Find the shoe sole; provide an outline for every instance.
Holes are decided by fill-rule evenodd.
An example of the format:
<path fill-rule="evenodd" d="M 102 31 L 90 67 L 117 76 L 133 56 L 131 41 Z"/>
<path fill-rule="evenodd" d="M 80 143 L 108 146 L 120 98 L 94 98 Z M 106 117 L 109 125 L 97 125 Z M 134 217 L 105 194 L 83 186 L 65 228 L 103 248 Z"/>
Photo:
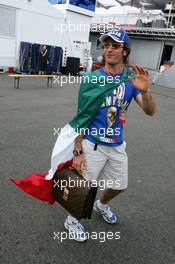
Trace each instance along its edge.
<path fill-rule="evenodd" d="M 117 222 L 117 218 L 116 221 L 111 223 L 111 222 L 106 219 L 98 208 L 96 204 L 94 204 L 93 211 L 94 209 L 97 213 L 98 211 L 98 215 L 99 213 L 103 218 L 106 223 L 107 221 L 107 223 L 112 225 L 116 223 Z"/>
<path fill-rule="evenodd" d="M 71 236 L 71 232 L 70 235 L 74 241 L 75 239 L 76 242 L 80 242 L 82 243 L 86 241 L 87 241 L 87 239 L 83 240 L 79 240 L 74 237 Z M 69 225 L 68 227 L 67 222 L 64 222 L 64 225 L 65 229 L 69 231 Z"/>

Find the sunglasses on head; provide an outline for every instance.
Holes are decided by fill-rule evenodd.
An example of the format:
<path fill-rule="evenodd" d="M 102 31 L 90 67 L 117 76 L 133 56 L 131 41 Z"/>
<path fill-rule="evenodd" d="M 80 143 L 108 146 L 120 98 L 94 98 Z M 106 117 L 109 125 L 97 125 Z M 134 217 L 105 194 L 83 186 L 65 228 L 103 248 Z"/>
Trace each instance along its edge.
<path fill-rule="evenodd" d="M 123 47 L 123 44 L 118 42 L 113 42 L 115 43 L 104 43 L 102 44 L 102 48 L 105 49 L 111 48 L 114 49 L 118 49 Z"/>

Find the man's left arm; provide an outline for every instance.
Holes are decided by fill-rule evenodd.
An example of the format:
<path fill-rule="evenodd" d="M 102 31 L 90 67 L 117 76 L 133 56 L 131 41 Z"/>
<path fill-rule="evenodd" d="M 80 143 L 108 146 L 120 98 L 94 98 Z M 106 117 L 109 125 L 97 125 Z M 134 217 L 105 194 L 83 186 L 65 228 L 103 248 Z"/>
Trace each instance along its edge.
<path fill-rule="evenodd" d="M 151 91 L 149 88 L 147 92 L 142 92 L 135 97 L 135 100 L 137 103 L 143 110 L 147 115 L 153 116 L 155 114 L 156 110 L 156 104 L 154 99 L 151 93 Z"/>
<path fill-rule="evenodd" d="M 130 77 L 128 78 L 136 89 L 138 89 L 142 92 L 135 97 L 135 100 L 137 103 L 143 110 L 146 114 L 152 116 L 155 114 L 156 110 L 156 104 L 154 99 L 151 93 L 150 86 L 149 76 L 149 72 L 147 70 L 140 66 L 136 65 L 132 65 L 132 67 L 135 73 L 136 77 L 137 78 L 133 79 Z"/>

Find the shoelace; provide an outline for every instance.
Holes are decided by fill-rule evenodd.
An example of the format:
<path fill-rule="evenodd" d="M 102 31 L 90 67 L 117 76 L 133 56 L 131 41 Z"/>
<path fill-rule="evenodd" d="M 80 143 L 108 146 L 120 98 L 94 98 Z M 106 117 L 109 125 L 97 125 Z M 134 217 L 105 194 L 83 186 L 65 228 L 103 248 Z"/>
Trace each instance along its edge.
<path fill-rule="evenodd" d="M 86 236 L 83 226 L 77 221 L 78 222 L 73 221 L 72 223 L 78 230 L 78 232 L 72 232 L 73 235 L 80 239 L 87 237 Z"/>
<path fill-rule="evenodd" d="M 105 214 L 106 214 L 110 217 L 114 216 L 113 215 L 113 213 L 111 211 L 109 205 L 106 209 L 102 209 L 104 215 Z"/>
<path fill-rule="evenodd" d="M 77 221 L 78 222 L 73 221 L 72 224 L 77 228 L 79 233 L 80 233 L 84 232 L 83 226 Z"/>

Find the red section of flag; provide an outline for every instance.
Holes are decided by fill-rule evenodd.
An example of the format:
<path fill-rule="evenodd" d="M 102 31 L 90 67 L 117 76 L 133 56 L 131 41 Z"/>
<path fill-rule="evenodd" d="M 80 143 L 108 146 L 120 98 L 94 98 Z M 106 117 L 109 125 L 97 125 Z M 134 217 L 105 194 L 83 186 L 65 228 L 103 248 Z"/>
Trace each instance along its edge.
<path fill-rule="evenodd" d="M 25 192 L 29 194 L 35 198 L 39 199 L 43 201 L 47 201 L 48 203 L 53 204 L 55 200 L 52 197 L 51 192 L 53 183 L 53 179 L 49 180 L 46 180 L 45 177 L 48 174 L 46 173 L 33 173 L 22 179 L 11 179 L 11 181 L 15 184 L 21 189 Z"/>
<path fill-rule="evenodd" d="M 11 181 L 15 184 L 21 189 L 25 192 L 34 197 L 40 200 L 45 201 L 52 205 L 55 201 L 55 200 L 52 196 L 52 188 L 54 179 L 53 178 L 50 180 L 46 180 L 45 178 L 48 173 L 33 173 L 22 179 L 11 179 Z M 56 168 L 60 171 L 62 167 L 67 166 L 69 166 L 68 167 L 72 165 L 72 160 L 61 164 Z"/>

